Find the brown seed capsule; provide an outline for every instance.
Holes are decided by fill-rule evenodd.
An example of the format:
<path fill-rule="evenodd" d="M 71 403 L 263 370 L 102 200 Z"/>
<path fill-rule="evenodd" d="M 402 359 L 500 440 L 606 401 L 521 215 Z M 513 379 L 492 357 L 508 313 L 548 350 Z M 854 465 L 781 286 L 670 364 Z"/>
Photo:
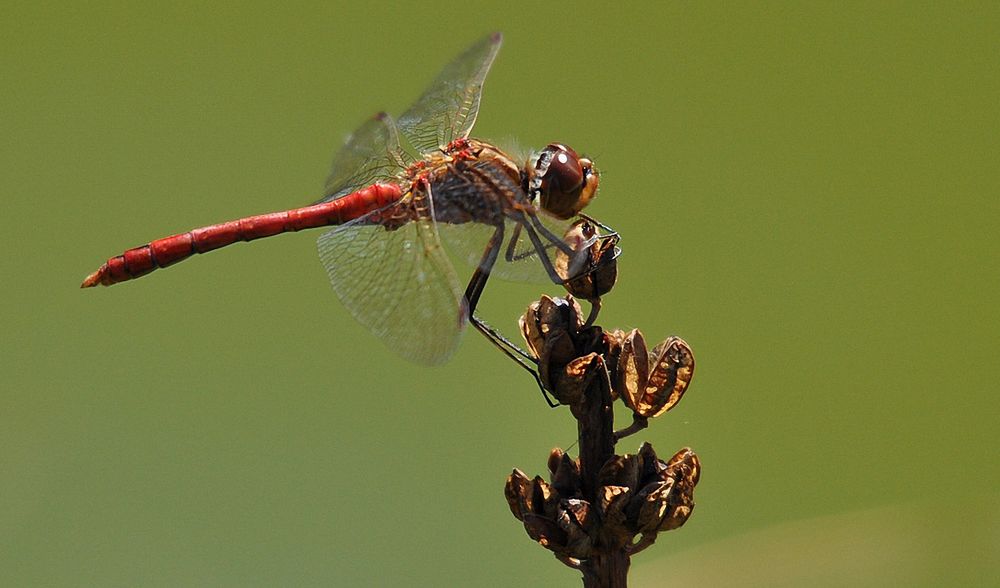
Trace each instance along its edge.
<path fill-rule="evenodd" d="M 564 451 L 560 448 L 556 447 L 551 450 L 547 464 L 551 476 L 554 476 L 566 455 Z"/>
<path fill-rule="evenodd" d="M 636 533 L 655 533 L 660 527 L 665 516 L 670 508 L 669 499 L 675 482 L 671 479 L 666 480 L 668 481 L 651 484 L 649 490 L 644 493 L 636 520 Z"/>
<path fill-rule="evenodd" d="M 580 400 L 592 380 L 604 366 L 603 360 L 598 353 L 590 353 L 585 356 L 576 358 L 569 362 L 553 381 L 552 394 L 561 404 L 574 405 Z"/>
<path fill-rule="evenodd" d="M 554 393 L 556 389 L 560 387 L 559 382 L 567 365 L 575 359 L 575 347 L 571 337 L 568 333 L 560 331 L 552 334 L 545 342 L 541 352 L 538 356 L 539 362 L 539 376 L 546 389 Z M 578 396 L 577 392 L 567 393 L 559 396 Z"/>
<path fill-rule="evenodd" d="M 523 521 L 524 526 L 529 536 L 543 546 L 554 551 L 562 551 L 567 541 L 567 535 L 565 531 L 559 527 L 557 523 L 551 519 L 537 515 L 526 515 Z"/>
<path fill-rule="evenodd" d="M 555 495 L 554 491 L 548 483 L 540 476 L 536 476 L 532 481 L 531 509 L 534 514 L 541 514 L 553 519 L 555 513 L 557 497 L 554 500 Z"/>
<path fill-rule="evenodd" d="M 555 453 L 554 450 L 549 463 L 551 478 L 551 483 L 553 487 L 558 492 L 564 496 L 572 496 L 578 492 L 580 480 L 580 472 L 578 462 L 569 458 L 568 454 L 562 453 L 558 459 L 557 463 L 553 464 L 553 457 Z"/>
<path fill-rule="evenodd" d="M 600 493 L 600 508 L 603 515 L 603 531 L 616 536 L 631 537 L 631 533 L 627 528 L 625 510 L 632 495 L 626 486 L 601 486 Z"/>
<path fill-rule="evenodd" d="M 638 330 L 633 330 L 623 339 L 617 368 L 616 391 L 636 414 L 646 418 L 653 418 L 669 410 L 678 403 L 689 385 L 694 373 L 694 357 L 688 345 L 681 338 L 671 337 L 648 353 L 643 336 Z"/>
<path fill-rule="evenodd" d="M 589 555 L 592 547 L 592 540 L 577 515 L 587 516 L 589 507 L 586 502 L 578 499 L 562 501 L 555 523 L 566 532 L 566 539 L 563 553 L 571 557 L 584 558 Z"/>
<path fill-rule="evenodd" d="M 531 481 L 524 473 L 515 468 L 507 479 L 504 491 L 508 504 L 513 515 L 519 520 L 523 520 L 525 514 L 530 512 L 530 503 Z"/>
<path fill-rule="evenodd" d="M 563 299 L 544 296 L 538 301 L 531 304 L 519 323 L 522 334 L 530 350 L 538 360 L 538 374 L 543 386 L 562 404 L 575 404 L 592 379 L 605 365 L 602 353 L 606 351 L 606 337 L 599 327 L 583 327 L 582 312 L 579 305 L 571 295 Z"/>
<path fill-rule="evenodd" d="M 571 256 L 560 250 L 556 253 L 555 264 L 556 273 L 564 280 L 564 286 L 570 294 L 586 300 L 596 300 L 611 290 L 617 279 L 617 258 L 620 254 L 617 235 L 602 236 L 595 225 L 587 219 L 582 219 L 575 222 L 564 235 L 564 241 L 576 253 Z"/>
<path fill-rule="evenodd" d="M 540 300 L 532 303 L 519 321 L 522 335 L 530 350 L 537 358 L 541 359 L 546 341 L 562 333 L 567 337 L 566 343 L 555 346 L 547 351 L 548 355 L 557 354 L 553 357 L 548 357 L 564 364 L 575 357 L 575 346 L 572 339 L 583 327 L 582 310 L 577 302 L 570 296 L 564 299 L 542 296 Z"/>
<path fill-rule="evenodd" d="M 700 479 L 700 461 L 696 454 L 689 448 L 683 448 L 676 453 L 666 464 L 666 470 L 670 476 L 674 477 L 686 485 L 693 487 L 697 484 Z"/>
<path fill-rule="evenodd" d="M 700 478 L 700 462 L 696 454 L 688 448 L 684 448 L 676 453 L 665 466 L 664 473 L 664 479 L 672 479 L 674 483 L 667 502 L 667 508 L 659 526 L 659 530 L 670 530 L 678 528 L 684 524 L 690 516 L 694 508 L 693 491 Z"/>
<path fill-rule="evenodd" d="M 591 515 L 590 505 L 587 501 L 580 499 L 568 499 L 565 503 L 565 508 L 571 515 L 576 522 L 583 530 L 588 532 L 594 523 L 594 519 Z"/>
<path fill-rule="evenodd" d="M 602 485 L 608 485 L 621 486 L 633 491 L 637 489 L 639 481 L 639 461 L 637 455 L 615 455 L 606 462 L 598 472 L 598 483 Z"/>

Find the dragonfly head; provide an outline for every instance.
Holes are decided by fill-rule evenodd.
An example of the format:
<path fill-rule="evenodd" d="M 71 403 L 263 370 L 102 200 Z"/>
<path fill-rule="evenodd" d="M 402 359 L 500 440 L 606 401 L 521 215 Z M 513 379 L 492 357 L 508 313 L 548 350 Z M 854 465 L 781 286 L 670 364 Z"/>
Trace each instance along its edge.
<path fill-rule="evenodd" d="M 529 187 L 532 195 L 538 195 L 541 207 L 551 214 L 561 219 L 568 219 L 578 214 L 596 194 L 599 179 L 591 161 L 578 155 L 572 148 L 556 143 L 551 143 L 539 155 L 529 181 Z"/>

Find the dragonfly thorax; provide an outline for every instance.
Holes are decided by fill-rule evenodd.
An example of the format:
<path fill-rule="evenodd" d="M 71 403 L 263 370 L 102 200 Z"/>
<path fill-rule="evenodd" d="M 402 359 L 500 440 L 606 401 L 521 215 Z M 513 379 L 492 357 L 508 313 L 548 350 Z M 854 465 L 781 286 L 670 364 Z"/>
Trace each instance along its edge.
<path fill-rule="evenodd" d="M 473 139 L 458 139 L 410 170 L 412 193 L 415 201 L 420 201 L 428 190 L 432 196 L 434 217 L 437 221 L 452 224 L 461 224 L 472 222 L 496 226 L 503 223 L 509 212 L 531 204 L 522 184 L 522 172 L 511 157 L 496 147 L 484 141 Z"/>

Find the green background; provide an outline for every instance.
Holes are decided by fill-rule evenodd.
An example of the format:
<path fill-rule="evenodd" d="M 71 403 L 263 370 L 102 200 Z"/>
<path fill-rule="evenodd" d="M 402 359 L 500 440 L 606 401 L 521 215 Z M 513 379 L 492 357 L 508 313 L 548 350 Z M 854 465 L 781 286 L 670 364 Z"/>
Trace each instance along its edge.
<path fill-rule="evenodd" d="M 486 87 L 476 136 L 537 147 L 562 140 L 595 159 L 604 176 L 591 213 L 624 233 L 621 279 L 600 317 L 605 327 L 641 327 L 652 341 L 679 334 L 692 345 L 699 365 L 693 384 L 680 406 L 620 447 L 630 452 L 647 439 L 664 455 L 691 445 L 704 461 L 694 517 L 634 560 L 633 585 L 987 585 L 1000 583 L 1000 473 L 997 393 L 1000 57 L 1000 11 L 995 3 L 800 3 L 607 7 L 602 3 L 496 3 L 316 4 L 5 4 L 0 10 L 0 176 L 3 186 L 0 411 L 0 584 L 7 586 L 578 586 L 578 577 L 529 540 L 507 509 L 501 487 L 512 466 L 541 474 L 550 447 L 571 445 L 575 427 L 566 409 L 548 410 L 527 378 L 472 332 L 444 368 L 407 365 L 352 321 L 330 290 L 308 233 L 237 246 L 115 288 L 79 291 L 78 282 L 108 257 L 145 241 L 204 224 L 308 203 L 317 197 L 333 150 L 358 123 L 381 108 L 399 114 L 452 56 L 490 30 L 504 30 L 506 40 Z M 553 287 L 496 283 L 486 289 L 484 315 L 509 329 L 528 302 Z"/>

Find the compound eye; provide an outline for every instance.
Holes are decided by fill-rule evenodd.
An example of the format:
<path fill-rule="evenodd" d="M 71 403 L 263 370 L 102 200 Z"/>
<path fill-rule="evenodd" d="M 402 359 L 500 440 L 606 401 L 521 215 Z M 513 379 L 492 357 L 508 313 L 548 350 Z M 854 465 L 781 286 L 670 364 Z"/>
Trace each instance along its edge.
<path fill-rule="evenodd" d="M 549 156 L 548 166 L 542 178 L 543 190 L 547 188 L 551 191 L 569 193 L 576 191 L 583 183 L 584 171 L 580 163 L 580 159 L 576 152 L 570 148 L 560 144 L 550 144 L 545 150 Z"/>
<path fill-rule="evenodd" d="M 589 160 L 580 158 L 574 150 L 564 145 L 554 143 L 547 146 L 540 155 L 535 166 L 536 180 L 542 208 L 559 218 L 567 219 L 579 213 L 594 195 L 597 187 L 597 176 L 593 173 L 592 164 Z"/>

